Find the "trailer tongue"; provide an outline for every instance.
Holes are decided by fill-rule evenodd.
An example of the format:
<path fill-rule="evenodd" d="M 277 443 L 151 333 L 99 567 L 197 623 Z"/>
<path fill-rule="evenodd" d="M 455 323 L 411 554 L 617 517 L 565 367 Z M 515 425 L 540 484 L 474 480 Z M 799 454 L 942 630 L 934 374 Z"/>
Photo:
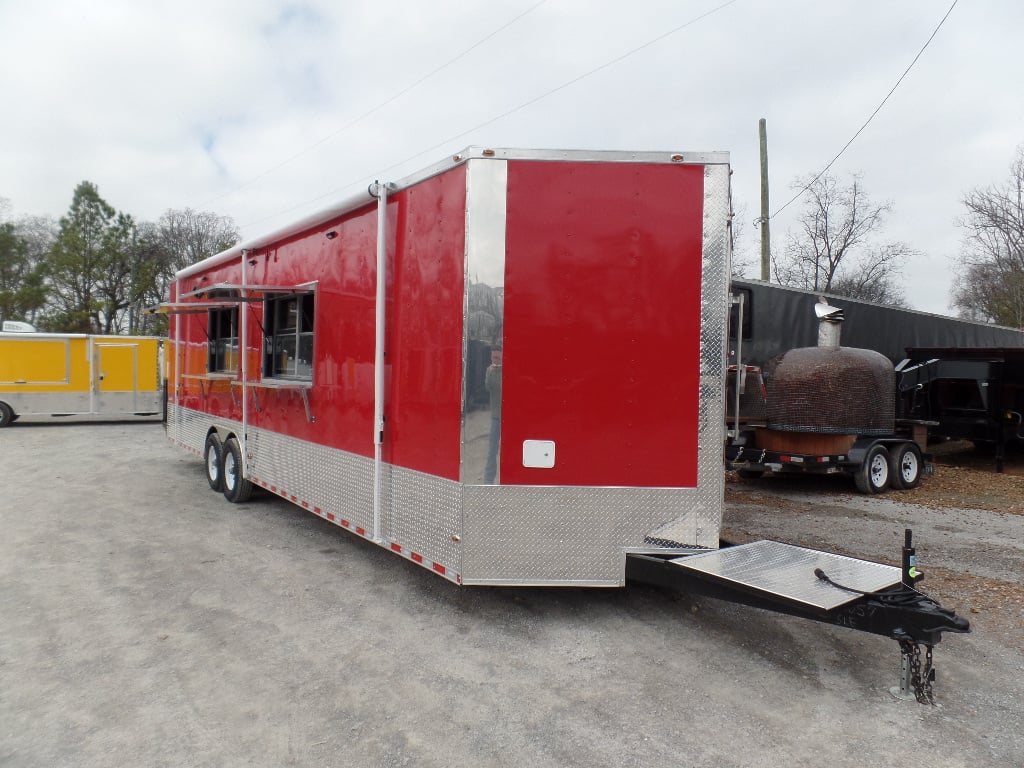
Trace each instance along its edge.
<path fill-rule="evenodd" d="M 913 553 L 911 530 L 907 530 L 902 568 L 767 540 L 675 557 L 636 553 L 627 557 L 627 579 L 652 584 L 889 637 L 900 643 L 902 664 L 899 686 L 893 689 L 894 695 L 933 704 L 932 684 L 936 676 L 931 655 L 943 632 L 969 633 L 969 622 L 914 588 L 913 583 L 921 578 Z M 926 652 L 923 666 L 920 660 L 922 645 Z"/>

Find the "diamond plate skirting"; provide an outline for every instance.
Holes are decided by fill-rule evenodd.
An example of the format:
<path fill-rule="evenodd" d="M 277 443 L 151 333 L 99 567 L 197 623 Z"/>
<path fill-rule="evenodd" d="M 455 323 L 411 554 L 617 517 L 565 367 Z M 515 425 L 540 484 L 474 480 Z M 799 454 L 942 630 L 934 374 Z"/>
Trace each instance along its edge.
<path fill-rule="evenodd" d="M 373 460 L 262 429 L 249 428 L 246 446 L 250 478 L 254 483 L 372 541 L 374 536 L 373 493 Z M 382 481 L 380 545 L 406 554 L 416 562 L 455 580 L 461 570 L 461 486 L 454 482 L 412 471 L 384 465 Z M 168 438 L 201 455 L 209 427 L 214 426 L 224 432 L 241 432 L 241 423 L 219 420 L 200 412 L 168 406 Z"/>

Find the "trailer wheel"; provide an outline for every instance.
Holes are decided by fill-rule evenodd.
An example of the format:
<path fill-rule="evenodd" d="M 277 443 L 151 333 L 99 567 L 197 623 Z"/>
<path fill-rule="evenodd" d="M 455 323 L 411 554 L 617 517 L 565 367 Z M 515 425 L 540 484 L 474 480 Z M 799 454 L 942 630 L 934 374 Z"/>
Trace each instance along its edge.
<path fill-rule="evenodd" d="M 211 432 L 206 439 L 204 450 L 204 457 L 206 468 L 206 475 L 210 488 L 216 492 L 224 491 L 223 468 L 223 445 L 215 432 Z"/>
<path fill-rule="evenodd" d="M 9 425 L 17 419 L 11 407 L 7 404 L 3 402 L 0 402 L 0 428 L 5 427 Z"/>
<path fill-rule="evenodd" d="M 890 460 L 889 453 L 883 445 L 875 445 L 868 452 L 865 460 L 856 471 L 854 477 L 857 489 L 862 493 L 882 493 L 888 488 L 890 473 Z"/>
<path fill-rule="evenodd" d="M 918 487 L 921 481 L 922 457 L 920 450 L 915 443 L 905 443 L 896 447 L 890 457 L 890 464 L 891 484 L 894 489 L 903 490 L 908 490 Z"/>
<path fill-rule="evenodd" d="M 252 483 L 242 475 L 242 456 L 238 441 L 232 436 L 223 445 L 222 475 L 224 486 L 223 494 L 227 500 L 233 503 L 241 503 L 246 501 L 250 498 L 253 488 Z"/>

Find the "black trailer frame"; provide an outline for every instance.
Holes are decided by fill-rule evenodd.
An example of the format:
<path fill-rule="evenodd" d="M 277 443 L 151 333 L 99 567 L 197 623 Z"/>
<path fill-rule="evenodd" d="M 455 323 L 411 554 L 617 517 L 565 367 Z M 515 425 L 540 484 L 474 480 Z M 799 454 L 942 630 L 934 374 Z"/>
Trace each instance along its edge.
<path fill-rule="evenodd" d="M 962 633 L 970 632 L 970 621 L 943 607 L 914 586 L 923 577 L 918 567 L 910 529 L 906 529 L 900 568 L 769 541 L 757 541 L 736 547 L 725 541 L 719 550 L 698 551 L 689 555 L 627 554 L 626 581 L 645 583 L 883 636 L 896 640 L 901 648 L 901 682 L 892 692 L 900 698 L 913 698 L 922 703 L 934 703 L 932 684 L 935 678 L 933 649 L 945 632 Z M 853 577 L 881 586 L 871 589 L 855 587 L 833 578 L 829 571 L 835 563 Z M 780 572 L 793 589 L 778 588 Z M 816 591 L 829 596 L 824 602 L 807 596 Z M 759 573 L 751 565 L 760 560 L 765 564 Z M 925 647 L 925 662 L 921 662 L 921 647 Z"/>

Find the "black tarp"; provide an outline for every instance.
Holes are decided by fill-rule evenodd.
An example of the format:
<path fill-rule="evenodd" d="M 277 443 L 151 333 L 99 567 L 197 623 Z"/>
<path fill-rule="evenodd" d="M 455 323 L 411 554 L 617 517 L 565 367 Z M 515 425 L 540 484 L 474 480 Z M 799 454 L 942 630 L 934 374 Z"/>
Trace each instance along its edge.
<path fill-rule="evenodd" d="M 742 356 L 744 364 L 762 366 L 775 356 L 790 349 L 817 345 L 818 323 L 814 310 L 819 296 L 826 295 L 829 304 L 843 308 L 846 321 L 842 325 L 841 346 L 870 349 L 880 352 L 895 364 L 906 357 L 907 348 L 941 347 L 952 348 L 1002 347 L 1024 347 L 1024 331 L 888 306 L 752 280 L 733 280 L 732 293 L 743 292 L 745 299 Z M 731 330 L 730 351 L 735 352 L 735 330 Z M 732 329 L 736 326 L 734 306 Z"/>

